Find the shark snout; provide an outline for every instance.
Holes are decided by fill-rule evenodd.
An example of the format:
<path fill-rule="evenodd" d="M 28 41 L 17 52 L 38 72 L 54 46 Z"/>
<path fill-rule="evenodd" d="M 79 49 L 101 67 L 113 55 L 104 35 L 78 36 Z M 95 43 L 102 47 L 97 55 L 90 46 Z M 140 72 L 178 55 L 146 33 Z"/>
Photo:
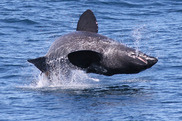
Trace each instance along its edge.
<path fill-rule="evenodd" d="M 148 65 L 147 63 L 148 68 L 152 66 L 158 62 L 158 59 L 154 57 L 148 57 L 147 59 Z"/>

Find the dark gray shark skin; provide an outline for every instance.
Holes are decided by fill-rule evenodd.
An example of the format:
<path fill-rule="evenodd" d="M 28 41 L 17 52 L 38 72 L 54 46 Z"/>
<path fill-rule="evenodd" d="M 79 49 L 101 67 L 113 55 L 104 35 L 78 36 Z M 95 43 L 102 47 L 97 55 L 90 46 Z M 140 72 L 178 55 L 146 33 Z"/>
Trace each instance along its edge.
<path fill-rule="evenodd" d="M 88 73 L 104 74 L 102 75 L 110 76 L 116 74 L 129 74 L 138 73 L 146 69 L 151 67 L 159 61 L 154 57 L 149 56 L 139 51 L 138 52 L 134 49 L 126 46 L 105 36 L 98 34 L 98 27 L 95 16 L 91 10 L 86 10 L 81 16 L 78 22 L 77 31 L 62 36 L 53 43 L 45 56 L 34 59 L 29 59 L 28 62 L 33 63 L 38 69 L 44 73 L 48 72 L 62 69 L 62 65 L 63 66 L 70 69 L 80 69 L 85 71 Z"/>

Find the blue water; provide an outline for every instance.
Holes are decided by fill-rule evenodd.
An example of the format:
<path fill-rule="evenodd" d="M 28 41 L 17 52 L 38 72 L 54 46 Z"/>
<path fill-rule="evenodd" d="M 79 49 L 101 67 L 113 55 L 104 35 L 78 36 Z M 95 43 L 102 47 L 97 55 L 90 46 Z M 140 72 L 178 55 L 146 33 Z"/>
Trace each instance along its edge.
<path fill-rule="evenodd" d="M 182 120 L 182 0 L 150 0 L 146 1 L 142 0 L 114 0 L 111 2 L 108 0 L 95 0 L 91 1 L 83 0 L 76 1 L 72 0 L 68 1 L 50 0 L 28 0 L 24 1 L 18 0 L 1 0 L 0 3 L 0 121 L 20 121 L 25 120 L 48 121 L 116 121 L 126 120 L 145 121 L 151 120 L 164 121 L 175 121 Z M 75 31 L 79 17 L 86 9 L 90 9 L 94 12 L 98 22 L 99 28 L 99 33 L 114 39 L 129 46 L 140 50 L 159 59 L 158 63 L 151 68 L 138 74 L 128 75 L 116 75 L 110 77 L 92 74 L 88 75 L 82 72 L 75 72 L 74 83 L 64 85 L 58 84 L 47 84 L 45 79 L 39 76 L 40 71 L 26 61 L 26 59 L 38 57 L 45 55 L 53 41 L 60 36 L 70 32 Z"/>

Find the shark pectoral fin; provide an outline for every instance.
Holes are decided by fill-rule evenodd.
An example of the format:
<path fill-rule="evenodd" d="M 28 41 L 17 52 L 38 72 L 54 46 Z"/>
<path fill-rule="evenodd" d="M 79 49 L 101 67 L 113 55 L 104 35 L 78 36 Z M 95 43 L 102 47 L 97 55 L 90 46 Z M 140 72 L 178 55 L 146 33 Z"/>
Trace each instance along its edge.
<path fill-rule="evenodd" d="M 46 57 L 41 57 L 33 59 L 28 59 L 27 61 L 35 65 L 40 71 L 44 72 L 48 71 L 47 70 Z"/>
<path fill-rule="evenodd" d="M 71 63 L 76 66 L 83 68 L 88 68 L 91 64 L 95 63 L 99 63 L 101 59 L 101 57 L 102 57 L 100 53 L 94 51 L 86 50 L 82 50 L 80 51 L 76 51 L 68 54 L 68 58 Z"/>
<path fill-rule="evenodd" d="M 107 72 L 107 71 L 103 66 L 96 64 L 92 64 L 87 68 L 86 72 L 89 73 L 93 73 L 102 74 L 106 74 Z"/>
<path fill-rule="evenodd" d="M 80 17 L 80 18 L 77 24 L 77 31 L 84 31 L 97 33 L 98 31 L 98 25 L 96 19 L 96 18 L 91 10 L 86 10 Z"/>

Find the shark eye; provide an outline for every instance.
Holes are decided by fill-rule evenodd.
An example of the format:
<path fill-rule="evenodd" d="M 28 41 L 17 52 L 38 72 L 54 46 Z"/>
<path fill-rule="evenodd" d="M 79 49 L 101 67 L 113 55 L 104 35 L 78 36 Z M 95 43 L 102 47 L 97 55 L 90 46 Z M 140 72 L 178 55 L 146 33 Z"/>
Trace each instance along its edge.
<path fill-rule="evenodd" d="M 137 57 L 136 56 L 136 54 L 134 53 L 129 53 L 129 56 L 133 58 Z"/>

